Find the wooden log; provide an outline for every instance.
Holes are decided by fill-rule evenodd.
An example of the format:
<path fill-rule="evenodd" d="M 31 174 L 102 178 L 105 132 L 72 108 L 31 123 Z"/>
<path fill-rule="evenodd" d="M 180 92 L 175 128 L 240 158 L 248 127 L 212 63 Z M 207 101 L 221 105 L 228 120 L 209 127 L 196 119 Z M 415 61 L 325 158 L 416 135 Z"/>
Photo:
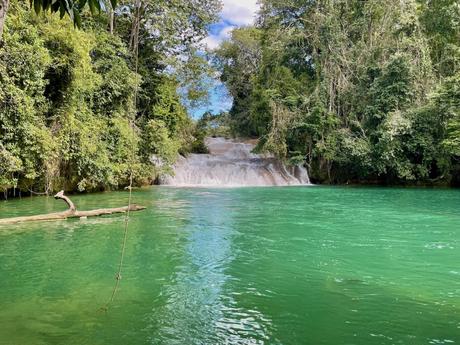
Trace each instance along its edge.
<path fill-rule="evenodd" d="M 12 224 L 31 221 L 46 221 L 63 220 L 68 218 L 87 217 L 103 215 L 108 215 L 116 213 L 124 213 L 128 211 L 128 206 L 113 208 L 107 208 L 84 211 L 78 211 L 72 201 L 68 197 L 64 195 L 64 191 L 61 191 L 54 196 L 55 199 L 60 199 L 65 201 L 69 208 L 69 209 L 65 211 L 31 216 L 27 216 L 7 218 L 0 219 L 0 225 L 8 224 Z M 129 211 L 137 211 L 145 209 L 146 207 L 135 204 L 129 206 Z"/>
<path fill-rule="evenodd" d="M 59 192 L 53 197 L 56 199 L 61 199 L 65 201 L 69 208 L 68 212 L 69 211 L 76 211 L 76 208 L 72 201 L 66 196 L 65 197 L 64 192 L 63 190 Z"/>

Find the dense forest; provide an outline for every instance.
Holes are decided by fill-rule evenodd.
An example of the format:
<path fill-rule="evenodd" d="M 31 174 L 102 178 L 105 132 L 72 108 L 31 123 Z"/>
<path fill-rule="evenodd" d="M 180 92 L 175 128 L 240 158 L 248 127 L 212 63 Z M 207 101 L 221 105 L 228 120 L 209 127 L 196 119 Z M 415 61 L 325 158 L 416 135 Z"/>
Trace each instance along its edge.
<path fill-rule="evenodd" d="M 334 183 L 443 184 L 459 185 L 460 181 L 460 2 L 456 0 L 393 0 L 389 1 L 369 0 L 315 0 L 263 0 L 255 26 L 235 29 L 229 41 L 223 43 L 216 51 L 216 63 L 222 71 L 222 78 L 234 99 L 229 119 L 233 132 L 240 136 L 261 137 L 259 150 L 272 152 L 295 164 L 306 164 L 314 181 Z"/>
<path fill-rule="evenodd" d="M 179 154 L 208 152 L 203 140 L 206 135 L 229 135 L 260 138 L 257 150 L 271 152 L 288 163 L 306 165 L 314 183 L 460 184 L 460 0 L 336 0 L 261 0 L 259 13 L 254 25 L 234 29 L 230 38 L 213 51 L 205 53 L 200 45 L 210 25 L 217 20 L 221 5 L 220 0 L 88 1 L 89 5 L 74 13 L 62 5 L 65 1 L 33 0 L 31 9 L 29 2 L 0 0 L 7 3 L 8 14 L 4 18 L 5 7 L 0 6 L 0 163 L 0 187 L 5 196 L 28 192 L 47 192 L 59 189 L 85 191 L 119 188 L 128 185 L 131 175 L 137 185 L 152 183 L 162 174 L 169 173 Z M 206 82 L 214 74 L 216 68 L 234 101 L 230 113 L 219 116 L 208 114 L 198 121 L 191 120 L 186 106 L 204 103 L 209 91 Z M 51 13 L 43 7 L 60 4 Z"/>
<path fill-rule="evenodd" d="M 22 193 L 55 191 L 60 189 L 86 191 L 119 188 L 127 185 L 131 173 L 136 185 L 151 183 L 159 174 L 166 173 L 179 153 L 186 154 L 194 144 L 194 125 L 183 104 L 206 101 L 207 91 L 202 82 L 210 69 L 205 59 L 197 53 L 197 45 L 207 34 L 207 26 L 216 20 L 221 4 L 216 0 L 172 1 L 161 0 L 149 1 L 119 1 L 115 9 L 111 8 L 112 2 L 104 1 L 101 9 L 94 11 L 87 6 L 72 14 L 73 22 L 64 10 L 52 13 L 44 7 L 40 8 L 47 1 L 35 1 L 39 8 L 30 7 L 28 1 L 10 1 L 0 49 L 0 189 L 9 195 Z"/>

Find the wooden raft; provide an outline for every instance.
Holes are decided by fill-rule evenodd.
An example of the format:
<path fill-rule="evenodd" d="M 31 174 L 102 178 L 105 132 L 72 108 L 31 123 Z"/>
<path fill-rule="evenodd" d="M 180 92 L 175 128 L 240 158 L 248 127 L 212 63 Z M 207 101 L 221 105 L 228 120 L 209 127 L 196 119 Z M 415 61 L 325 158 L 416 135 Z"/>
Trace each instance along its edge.
<path fill-rule="evenodd" d="M 104 215 L 108 215 L 116 213 L 124 213 L 128 211 L 137 211 L 145 209 L 146 207 L 134 204 L 130 205 L 130 207 L 127 206 L 114 208 L 107 208 L 84 211 L 78 211 L 72 201 L 68 197 L 64 195 L 64 191 L 60 191 L 53 197 L 56 199 L 61 199 L 65 201 L 69 208 L 65 211 L 45 214 L 31 216 L 27 216 L 7 218 L 0 219 L 0 225 L 7 224 L 12 224 L 31 221 L 46 221 L 61 220 L 69 218 L 83 218 L 87 217 Z"/>

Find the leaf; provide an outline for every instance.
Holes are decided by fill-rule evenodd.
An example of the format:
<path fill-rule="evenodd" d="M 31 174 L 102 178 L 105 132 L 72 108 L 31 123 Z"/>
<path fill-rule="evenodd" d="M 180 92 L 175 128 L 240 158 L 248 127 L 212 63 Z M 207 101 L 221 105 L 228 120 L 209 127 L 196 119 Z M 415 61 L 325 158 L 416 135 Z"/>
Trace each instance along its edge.
<path fill-rule="evenodd" d="M 82 22 L 82 20 L 80 14 L 78 10 L 74 10 L 73 12 L 74 20 L 74 25 L 79 28 L 81 28 Z"/>
<path fill-rule="evenodd" d="M 74 8 L 70 6 L 69 1 L 70 0 L 60 0 L 65 3 L 66 12 L 67 12 L 73 21 L 75 21 L 74 16 Z"/>
<path fill-rule="evenodd" d="M 96 2 L 98 1 L 89 0 L 88 3 L 90 10 L 91 14 L 93 14 L 93 16 L 96 12 L 96 8 L 95 3 Z"/>
<path fill-rule="evenodd" d="M 65 16 L 66 12 L 66 8 L 64 3 L 62 2 L 59 3 L 60 19 L 61 19 Z"/>
<path fill-rule="evenodd" d="M 56 0 L 53 0 L 51 6 L 51 10 L 52 12 L 56 12 L 60 10 L 61 6 L 63 6 L 63 3 L 60 2 Z"/>
<path fill-rule="evenodd" d="M 93 0 L 95 3 L 95 5 L 99 12 L 100 12 L 103 6 L 102 0 Z M 88 0 L 90 1 L 92 0 Z"/>
<path fill-rule="evenodd" d="M 41 4 L 40 0 L 34 0 L 34 9 L 37 15 L 38 14 L 39 14 L 41 10 Z"/>
<path fill-rule="evenodd" d="M 49 8 L 51 4 L 51 0 L 43 0 L 42 6 L 44 11 L 47 11 Z"/>

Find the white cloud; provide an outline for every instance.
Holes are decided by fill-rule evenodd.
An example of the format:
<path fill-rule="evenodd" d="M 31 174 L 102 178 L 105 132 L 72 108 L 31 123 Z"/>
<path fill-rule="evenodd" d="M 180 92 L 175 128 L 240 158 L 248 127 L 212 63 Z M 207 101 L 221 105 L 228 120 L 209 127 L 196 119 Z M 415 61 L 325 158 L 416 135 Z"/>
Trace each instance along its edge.
<path fill-rule="evenodd" d="M 202 43 L 210 49 L 214 49 L 218 47 L 221 42 L 229 38 L 233 29 L 242 26 L 253 24 L 259 7 L 256 0 L 223 0 L 223 8 L 220 14 L 220 21 L 211 27 L 209 36 L 204 39 Z M 223 111 L 230 111 L 233 101 L 224 84 L 219 80 L 216 74 L 216 83 L 210 91 L 211 95 L 209 105 L 198 109 L 190 109 L 193 117 L 198 118 L 207 110 L 211 110 L 215 113 Z"/>
<path fill-rule="evenodd" d="M 218 47 L 220 43 L 218 37 L 211 35 L 207 37 L 203 40 L 203 42 L 207 48 L 212 49 L 214 49 Z"/>
<path fill-rule="evenodd" d="M 222 41 L 229 38 L 231 32 L 235 27 L 253 24 L 259 7 L 256 0 L 223 0 L 223 8 L 220 16 L 222 25 L 219 31 L 209 35 L 204 41 L 207 47 L 214 50 Z"/>
<path fill-rule="evenodd" d="M 229 38 L 231 34 L 231 31 L 236 27 L 232 26 L 228 26 L 224 28 L 220 31 L 219 36 L 223 38 Z"/>
<path fill-rule="evenodd" d="M 229 25 L 224 27 L 215 35 L 211 35 L 205 38 L 204 42 L 208 48 L 213 49 L 217 48 L 222 41 L 227 39 L 230 37 L 231 31 L 236 27 L 234 26 Z"/>
<path fill-rule="evenodd" d="M 255 18 L 256 13 L 259 7 L 256 0 L 223 0 L 223 8 L 221 16 L 224 21 L 227 21 L 235 25 L 248 25 L 253 23 Z"/>

